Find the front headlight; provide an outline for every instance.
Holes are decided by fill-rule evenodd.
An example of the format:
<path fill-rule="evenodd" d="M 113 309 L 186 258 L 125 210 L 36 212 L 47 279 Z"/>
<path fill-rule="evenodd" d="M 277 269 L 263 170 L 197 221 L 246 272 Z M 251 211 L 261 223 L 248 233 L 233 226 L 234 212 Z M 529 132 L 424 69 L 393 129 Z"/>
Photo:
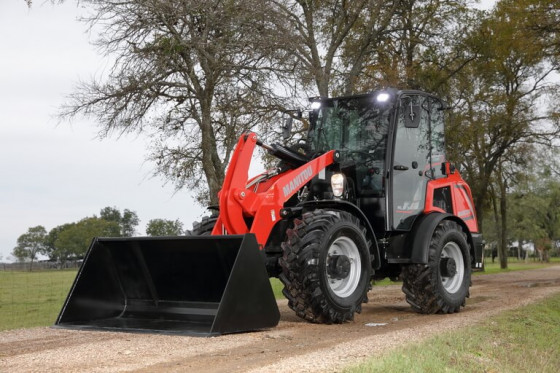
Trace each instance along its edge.
<path fill-rule="evenodd" d="M 344 189 L 345 177 L 342 173 L 337 173 L 332 175 L 331 180 L 331 186 L 333 193 L 334 197 L 340 197 L 343 195 Z"/>

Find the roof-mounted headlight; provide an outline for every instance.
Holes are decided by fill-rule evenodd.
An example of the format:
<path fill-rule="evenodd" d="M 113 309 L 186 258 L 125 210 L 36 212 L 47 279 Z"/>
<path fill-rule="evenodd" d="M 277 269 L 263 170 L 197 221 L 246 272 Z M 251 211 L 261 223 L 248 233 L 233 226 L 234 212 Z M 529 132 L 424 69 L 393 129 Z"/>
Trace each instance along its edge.
<path fill-rule="evenodd" d="M 376 97 L 376 101 L 380 103 L 385 103 L 389 101 L 390 97 L 391 97 L 389 93 L 384 92 L 380 92 Z"/>

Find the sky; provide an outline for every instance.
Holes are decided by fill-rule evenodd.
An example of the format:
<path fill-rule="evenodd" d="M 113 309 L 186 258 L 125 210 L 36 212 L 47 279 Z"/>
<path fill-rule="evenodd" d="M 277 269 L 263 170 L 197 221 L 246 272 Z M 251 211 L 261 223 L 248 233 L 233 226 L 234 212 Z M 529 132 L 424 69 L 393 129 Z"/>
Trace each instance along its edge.
<path fill-rule="evenodd" d="M 99 140 L 97 136 L 97 127 L 93 121 L 80 118 L 67 122 L 60 122 L 56 115 L 79 80 L 86 81 L 100 74 L 109 67 L 92 44 L 93 39 L 87 32 L 86 25 L 76 18 L 85 11 L 70 1 L 63 5 L 53 6 L 42 0 L 35 1 L 32 8 L 28 9 L 23 0 L 0 0 L 0 261 L 12 261 L 11 253 L 20 235 L 26 233 L 28 228 L 41 225 L 48 231 L 56 226 L 98 214 L 102 208 L 108 206 L 135 211 L 139 217 L 138 235 L 145 235 L 145 226 L 149 220 L 157 218 L 174 220 L 179 219 L 187 230 L 205 214 L 204 209 L 196 205 L 187 191 L 176 192 L 172 185 L 165 185 L 165 180 L 152 177 L 153 166 L 146 160 L 146 138 L 134 136 Z"/>

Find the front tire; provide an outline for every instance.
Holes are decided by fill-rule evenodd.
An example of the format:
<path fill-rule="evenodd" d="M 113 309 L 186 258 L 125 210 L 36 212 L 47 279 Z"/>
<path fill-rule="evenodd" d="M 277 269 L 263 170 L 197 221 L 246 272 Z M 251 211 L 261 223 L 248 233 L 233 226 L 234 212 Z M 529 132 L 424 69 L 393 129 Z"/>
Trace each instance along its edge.
<path fill-rule="evenodd" d="M 451 313 L 458 312 L 465 304 L 466 299 L 469 295 L 469 289 L 471 282 L 470 250 L 467 241 L 466 235 L 457 223 L 449 220 L 444 220 L 436 228 L 430 241 L 428 263 L 407 265 L 402 268 L 403 284 L 402 289 L 406 296 L 406 300 L 416 312 L 427 314 L 440 313 Z"/>
<path fill-rule="evenodd" d="M 294 228 L 287 231 L 287 239 L 283 244 L 283 256 L 280 260 L 282 271 L 280 278 L 284 285 L 283 293 L 288 300 L 289 307 L 294 310 L 298 316 L 312 322 L 321 323 L 341 323 L 353 319 L 355 312 L 361 312 L 361 303 L 367 302 L 367 293 L 370 288 L 371 264 L 369 248 L 371 244 L 366 238 L 366 230 L 361 224 L 359 219 L 347 212 L 332 210 L 317 210 L 303 214 L 303 218 L 294 220 Z"/>

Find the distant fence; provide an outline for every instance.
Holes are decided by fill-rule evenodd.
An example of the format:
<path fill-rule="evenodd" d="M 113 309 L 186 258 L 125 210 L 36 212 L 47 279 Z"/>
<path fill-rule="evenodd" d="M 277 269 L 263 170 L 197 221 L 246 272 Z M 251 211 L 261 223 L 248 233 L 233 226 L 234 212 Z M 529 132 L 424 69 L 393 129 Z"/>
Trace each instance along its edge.
<path fill-rule="evenodd" d="M 72 269 L 79 268 L 83 260 L 79 260 L 77 261 L 70 261 L 63 263 L 48 261 L 40 261 L 31 263 L 29 262 L 4 263 L 0 263 L 0 271 L 37 271 L 59 269 Z"/>

